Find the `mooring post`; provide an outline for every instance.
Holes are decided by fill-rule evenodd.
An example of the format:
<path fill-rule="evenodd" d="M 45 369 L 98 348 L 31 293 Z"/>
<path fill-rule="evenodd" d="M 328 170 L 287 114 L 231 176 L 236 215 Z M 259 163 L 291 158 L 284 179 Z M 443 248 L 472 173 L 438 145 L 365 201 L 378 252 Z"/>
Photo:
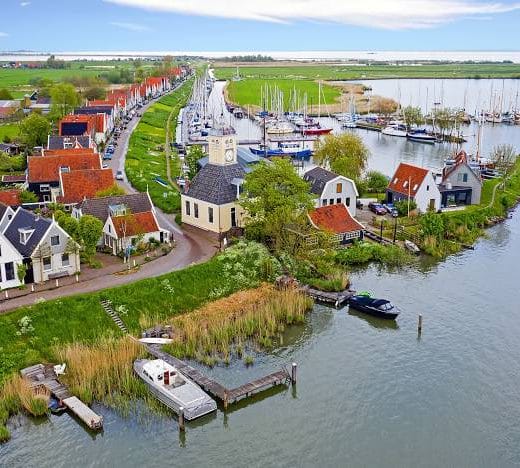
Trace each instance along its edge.
<path fill-rule="evenodd" d="M 35 291 L 34 284 L 31 284 L 31 292 L 34 292 Z"/>
<path fill-rule="evenodd" d="M 137 266 L 136 265 L 136 261 L 134 258 L 133 263 L 133 267 Z"/>
<path fill-rule="evenodd" d="M 56 278 L 55 283 L 56 287 L 59 287 L 59 280 L 57 279 Z"/>
<path fill-rule="evenodd" d="M 420 335 L 422 332 L 422 314 L 419 314 L 418 319 L 418 334 Z"/>
<path fill-rule="evenodd" d="M 297 364 L 293 362 L 292 364 L 291 373 L 291 382 L 293 385 L 296 384 L 297 366 Z"/>
<path fill-rule="evenodd" d="M 179 409 L 178 422 L 180 431 L 185 431 L 184 409 L 184 407 L 181 406 Z"/>
<path fill-rule="evenodd" d="M 224 399 L 223 401 L 224 405 L 224 409 L 227 409 L 228 405 L 228 395 L 227 391 L 224 391 Z"/>
<path fill-rule="evenodd" d="M 6 289 L 5 291 L 5 298 L 8 299 L 9 299 L 8 291 Z"/>
<path fill-rule="evenodd" d="M 76 272 L 75 277 L 76 283 L 80 282 L 79 281 L 79 276 Z"/>

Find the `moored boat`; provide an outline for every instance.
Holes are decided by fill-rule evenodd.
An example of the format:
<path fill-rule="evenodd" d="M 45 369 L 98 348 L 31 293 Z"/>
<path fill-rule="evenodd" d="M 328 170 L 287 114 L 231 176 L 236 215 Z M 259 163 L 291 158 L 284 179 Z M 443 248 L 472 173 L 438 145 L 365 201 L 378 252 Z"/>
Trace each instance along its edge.
<path fill-rule="evenodd" d="M 406 135 L 407 139 L 412 141 L 430 144 L 434 144 L 436 141 L 436 137 L 433 135 L 428 134 L 425 132 L 410 132 Z"/>
<path fill-rule="evenodd" d="M 404 243 L 405 248 L 411 252 L 417 255 L 420 253 L 420 249 L 419 248 L 416 244 L 411 241 L 407 240 L 405 240 Z"/>
<path fill-rule="evenodd" d="M 181 373 L 173 366 L 160 359 L 153 360 L 143 359 L 139 359 L 134 362 L 134 370 L 139 377 L 144 381 L 157 399 L 178 414 L 182 406 L 186 420 L 192 420 L 215 411 L 217 408 L 215 401 L 210 397 L 197 385 Z"/>
<path fill-rule="evenodd" d="M 393 320 L 399 315 L 399 311 L 391 304 L 391 302 L 385 299 L 372 298 L 367 294 L 361 294 L 350 297 L 348 301 L 350 307 L 357 310 L 374 316 L 380 318 Z"/>
<path fill-rule="evenodd" d="M 405 129 L 401 128 L 401 126 L 397 125 L 389 125 L 383 129 L 382 128 L 381 133 L 385 135 L 399 137 L 407 137 L 407 133 Z"/>

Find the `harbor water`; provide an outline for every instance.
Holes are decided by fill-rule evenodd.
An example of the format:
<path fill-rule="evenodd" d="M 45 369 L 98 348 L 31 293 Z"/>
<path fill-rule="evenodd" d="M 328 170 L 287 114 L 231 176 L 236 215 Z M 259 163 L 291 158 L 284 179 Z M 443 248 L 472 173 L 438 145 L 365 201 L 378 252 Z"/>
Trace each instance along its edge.
<path fill-rule="evenodd" d="M 478 242 L 475 249 L 455 255 L 440 263 L 424 261 L 409 268 L 389 271 L 373 266 L 351 272 L 353 288 L 391 299 L 402 311 L 396 322 L 378 320 L 347 310 L 316 305 L 305 324 L 288 328 L 275 349 L 256 357 L 255 364 L 248 368 L 239 360 L 226 367 L 203 370 L 230 388 L 298 362 L 298 384 L 292 388 L 272 390 L 187 425 L 185 434 L 179 433 L 176 420 L 172 415 L 150 413 L 138 403 L 125 415 L 96 403 L 93 409 L 104 417 L 104 432 L 97 434 L 88 432 L 68 414 L 38 419 L 17 416 L 8 422 L 13 439 L 0 446 L 0 467 L 196 466 L 201 467 L 281 466 L 426 467 L 520 467 L 520 312 L 516 291 L 520 269 L 520 212 L 513 217 L 487 231 L 487 236 Z M 424 145 L 357 130 L 371 149 L 370 166 L 389 174 L 401 160 L 437 168 L 451 147 L 442 145 Z M 520 128 L 498 125 L 484 130 L 488 144 L 511 143 L 520 149 Z M 422 336 L 417 335 L 418 313 L 424 315 Z"/>

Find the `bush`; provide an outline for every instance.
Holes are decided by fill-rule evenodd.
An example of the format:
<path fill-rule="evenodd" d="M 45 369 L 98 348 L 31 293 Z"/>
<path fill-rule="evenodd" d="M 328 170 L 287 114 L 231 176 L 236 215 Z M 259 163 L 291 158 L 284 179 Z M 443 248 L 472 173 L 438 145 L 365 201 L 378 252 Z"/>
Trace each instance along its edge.
<path fill-rule="evenodd" d="M 410 213 L 411 212 L 417 208 L 417 204 L 416 204 L 415 200 L 410 200 L 408 203 L 408 200 L 402 200 L 394 203 L 394 207 L 397 209 L 399 216 L 407 216 L 408 214 L 408 206 L 409 208 Z"/>
<path fill-rule="evenodd" d="M 346 265 L 356 265 L 365 264 L 371 261 L 384 265 L 394 267 L 399 267 L 411 263 L 414 258 L 409 252 L 396 245 L 386 245 L 363 242 L 357 243 L 348 248 L 340 250 L 336 253 L 336 261 L 341 264 Z"/>

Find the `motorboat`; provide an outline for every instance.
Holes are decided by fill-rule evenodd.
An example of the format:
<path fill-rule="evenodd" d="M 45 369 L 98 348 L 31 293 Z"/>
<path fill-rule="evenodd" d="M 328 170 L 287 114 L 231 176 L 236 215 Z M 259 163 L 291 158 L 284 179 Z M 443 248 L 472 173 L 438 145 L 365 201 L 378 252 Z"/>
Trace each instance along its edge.
<path fill-rule="evenodd" d="M 348 301 L 350 307 L 364 313 L 372 315 L 379 318 L 394 320 L 399 315 L 399 311 L 391 303 L 391 302 L 385 299 L 373 298 L 367 293 L 363 293 L 361 294 L 352 296 Z"/>
<path fill-rule="evenodd" d="M 192 420 L 213 412 L 217 409 L 216 402 L 209 396 L 197 385 L 171 365 L 165 361 L 160 359 L 153 360 L 143 359 L 139 359 L 134 362 L 133 368 L 135 372 L 146 384 L 155 397 L 169 408 L 178 414 L 182 406 L 185 419 Z"/>
<path fill-rule="evenodd" d="M 405 129 L 399 125 L 389 125 L 387 126 L 381 130 L 381 133 L 385 135 L 399 137 L 404 137 L 406 138 L 408 134 L 406 130 L 407 129 Z"/>
<path fill-rule="evenodd" d="M 430 144 L 434 144 L 435 143 L 437 138 L 433 135 L 426 133 L 427 132 L 417 131 L 418 132 L 412 131 L 414 132 L 408 132 L 406 136 L 408 140 L 418 142 Z"/>
<path fill-rule="evenodd" d="M 271 134 L 279 135 L 284 134 L 288 134 L 293 133 L 294 129 L 290 123 L 289 122 L 281 121 L 276 121 L 276 122 L 270 125 L 266 128 L 266 133 Z"/>
<path fill-rule="evenodd" d="M 404 243 L 405 248 L 412 253 L 417 255 L 420 253 L 420 249 L 416 244 L 409 240 L 405 240 Z"/>

